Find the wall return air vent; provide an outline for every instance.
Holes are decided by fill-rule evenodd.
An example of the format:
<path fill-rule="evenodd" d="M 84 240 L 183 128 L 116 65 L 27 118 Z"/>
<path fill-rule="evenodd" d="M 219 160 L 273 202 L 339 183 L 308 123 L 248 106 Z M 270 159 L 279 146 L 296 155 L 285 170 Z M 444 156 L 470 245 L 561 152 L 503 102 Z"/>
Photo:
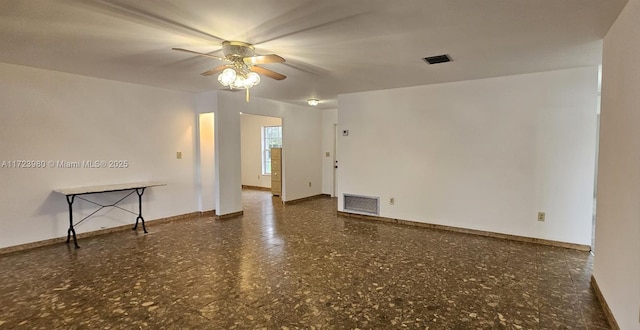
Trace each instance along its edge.
<path fill-rule="evenodd" d="M 353 213 L 369 215 L 379 215 L 379 197 L 374 197 L 357 195 L 349 194 L 344 194 L 344 211 Z"/>

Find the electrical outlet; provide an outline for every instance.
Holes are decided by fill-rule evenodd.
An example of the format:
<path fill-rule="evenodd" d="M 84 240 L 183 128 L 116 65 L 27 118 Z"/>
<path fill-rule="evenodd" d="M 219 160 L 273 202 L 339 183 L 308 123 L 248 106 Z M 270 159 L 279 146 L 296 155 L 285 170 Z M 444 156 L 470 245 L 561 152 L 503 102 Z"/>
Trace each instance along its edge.
<path fill-rule="evenodd" d="M 182 152 L 178 151 L 176 154 L 176 158 L 178 159 L 182 159 Z"/>
<path fill-rule="evenodd" d="M 308 182 L 308 186 L 311 187 L 312 185 L 312 183 L 310 182 Z"/>
<path fill-rule="evenodd" d="M 538 221 L 544 222 L 545 220 L 545 212 L 538 212 Z"/>
<path fill-rule="evenodd" d="M 393 197 L 392 196 L 389 200 L 389 204 L 391 205 L 395 205 L 395 198 Z"/>
<path fill-rule="evenodd" d="M 260 180 L 261 176 L 259 175 L 257 175 L 257 179 Z"/>

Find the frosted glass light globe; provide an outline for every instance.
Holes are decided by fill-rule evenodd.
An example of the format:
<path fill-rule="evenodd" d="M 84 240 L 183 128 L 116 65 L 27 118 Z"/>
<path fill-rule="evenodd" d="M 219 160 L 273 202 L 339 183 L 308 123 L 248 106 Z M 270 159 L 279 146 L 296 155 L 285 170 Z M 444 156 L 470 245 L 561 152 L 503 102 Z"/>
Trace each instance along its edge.
<path fill-rule="evenodd" d="M 237 76 L 235 71 L 231 68 L 226 68 L 218 77 L 218 81 L 224 86 L 228 86 L 232 83 L 233 83 Z"/>
<path fill-rule="evenodd" d="M 238 74 L 232 84 L 232 87 L 235 88 L 242 89 L 247 88 L 246 83 L 246 79 L 243 77 L 239 75 Z"/>
<path fill-rule="evenodd" d="M 252 72 L 248 74 L 246 80 L 247 87 L 252 87 L 256 85 L 260 82 L 260 77 L 257 73 L 253 72 Z"/>

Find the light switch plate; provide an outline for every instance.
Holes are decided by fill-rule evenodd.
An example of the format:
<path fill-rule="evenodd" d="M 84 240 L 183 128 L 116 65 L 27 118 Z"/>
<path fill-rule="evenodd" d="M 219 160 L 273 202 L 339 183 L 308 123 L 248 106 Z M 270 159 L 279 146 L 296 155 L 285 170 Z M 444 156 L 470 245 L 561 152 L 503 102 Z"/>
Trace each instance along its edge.
<path fill-rule="evenodd" d="M 182 154 L 179 150 L 176 154 L 176 158 L 178 159 L 182 159 Z"/>

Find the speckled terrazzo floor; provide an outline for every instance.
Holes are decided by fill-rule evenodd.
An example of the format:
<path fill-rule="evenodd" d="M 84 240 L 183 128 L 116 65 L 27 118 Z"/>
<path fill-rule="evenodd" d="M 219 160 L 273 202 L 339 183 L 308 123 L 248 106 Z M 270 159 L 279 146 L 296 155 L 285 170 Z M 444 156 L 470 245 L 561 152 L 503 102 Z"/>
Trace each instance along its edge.
<path fill-rule="evenodd" d="M 325 198 L 284 206 L 272 199 L 268 192 L 244 191 L 244 216 L 225 220 L 201 218 L 151 226 L 147 235 L 126 231 L 79 240 L 82 249 L 76 250 L 61 244 L 0 256 L 0 329 L 262 329 L 610 329 L 589 284 L 593 258 L 588 253 L 571 250 L 428 229 L 337 217 L 335 200 Z"/>

